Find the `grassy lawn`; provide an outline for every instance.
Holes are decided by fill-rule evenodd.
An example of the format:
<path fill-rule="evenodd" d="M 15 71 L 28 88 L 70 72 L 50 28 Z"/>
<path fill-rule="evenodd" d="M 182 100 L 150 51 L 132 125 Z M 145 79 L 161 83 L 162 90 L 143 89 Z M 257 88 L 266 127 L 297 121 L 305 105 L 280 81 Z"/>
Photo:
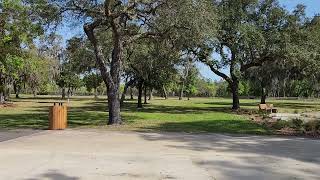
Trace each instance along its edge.
<path fill-rule="evenodd" d="M 154 131 L 202 132 L 234 133 L 253 134 L 269 134 L 273 132 L 262 126 L 253 123 L 245 116 L 238 115 L 230 111 L 231 103 L 231 99 L 215 98 L 194 98 L 189 101 L 185 100 L 181 101 L 172 98 L 168 100 L 158 99 L 153 100 L 141 110 L 136 108 L 136 101 L 127 101 L 122 111 L 122 116 L 124 120 L 124 125 L 116 127 L 110 127 L 106 126 L 106 121 L 108 113 L 106 111 L 106 99 L 93 100 L 91 97 L 75 97 L 70 100 L 68 115 L 68 121 L 69 127 L 74 128 L 88 127 L 103 128 L 114 130 Z M 48 126 L 48 108 L 54 101 L 60 101 L 58 97 L 54 97 L 40 96 L 35 99 L 24 95 L 21 99 L 13 99 L 15 107 L 0 108 L 0 128 L 12 129 L 15 128 L 25 128 L 46 129 Z M 280 112 L 286 112 L 317 111 L 320 109 L 320 101 L 288 100 L 272 100 L 268 101 L 278 107 Z M 256 110 L 259 100 L 241 100 L 242 109 L 247 109 Z"/>

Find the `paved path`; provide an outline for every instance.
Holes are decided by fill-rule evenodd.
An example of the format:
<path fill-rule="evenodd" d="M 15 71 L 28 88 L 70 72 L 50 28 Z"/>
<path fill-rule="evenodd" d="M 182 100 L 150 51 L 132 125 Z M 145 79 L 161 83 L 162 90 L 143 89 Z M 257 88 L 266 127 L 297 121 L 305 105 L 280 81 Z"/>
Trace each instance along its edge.
<path fill-rule="evenodd" d="M 113 179 L 117 180 L 128 179 L 159 179 L 208 180 L 212 179 L 221 180 L 242 180 L 303 179 L 311 180 L 320 179 L 320 141 L 300 138 L 290 138 L 247 136 L 233 136 L 213 134 L 207 135 L 201 135 L 177 133 L 146 133 L 124 132 L 114 132 L 98 130 L 68 130 L 64 131 L 43 131 L 39 133 L 0 142 L 0 180 L 41 180 L 45 179 L 52 180 L 100 180 Z"/>
<path fill-rule="evenodd" d="M 0 142 L 5 141 L 12 139 L 15 139 L 16 138 L 30 135 L 40 132 L 40 130 L 22 129 L 18 129 L 20 130 L 0 130 Z"/>

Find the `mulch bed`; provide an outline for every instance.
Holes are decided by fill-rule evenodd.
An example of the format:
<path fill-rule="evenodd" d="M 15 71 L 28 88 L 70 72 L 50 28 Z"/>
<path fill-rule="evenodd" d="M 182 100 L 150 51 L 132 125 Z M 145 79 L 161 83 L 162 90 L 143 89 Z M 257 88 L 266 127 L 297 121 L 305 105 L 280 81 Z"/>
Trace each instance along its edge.
<path fill-rule="evenodd" d="M 306 132 L 302 132 L 293 128 L 286 127 L 279 130 L 275 130 L 275 134 L 278 135 L 293 136 L 306 137 L 311 138 L 315 138 L 320 139 L 320 133 Z M 267 126 L 268 128 L 272 128 L 273 126 L 277 121 L 277 120 L 270 118 L 265 118 L 257 114 L 250 116 L 251 121 L 258 124 Z"/>

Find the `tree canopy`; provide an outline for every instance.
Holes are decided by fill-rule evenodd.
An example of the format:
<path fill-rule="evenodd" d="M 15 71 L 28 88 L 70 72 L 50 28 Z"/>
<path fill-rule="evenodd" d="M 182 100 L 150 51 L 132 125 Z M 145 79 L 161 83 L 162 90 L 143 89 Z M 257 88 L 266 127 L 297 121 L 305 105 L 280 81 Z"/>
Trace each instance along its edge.
<path fill-rule="evenodd" d="M 266 103 L 267 96 L 320 96 L 319 68 L 320 16 L 306 17 L 305 5 L 298 5 L 292 13 L 282 7 L 278 0 L 246 0 L 242 1 L 226 0 L 105 0 L 101 1 L 91 0 L 84 1 L 68 0 L 59 1 L 51 0 L 3 0 L 0 4 L 0 97 L 1 104 L 8 98 L 12 89 L 18 98 L 21 92 L 31 92 L 35 95 L 51 93 L 71 96 L 76 92 L 94 95 L 97 99 L 99 93 L 106 93 L 108 100 L 108 124 L 122 124 L 120 110 L 129 91 L 132 98 L 134 94 L 138 96 L 137 107 L 142 108 L 142 98 L 147 104 L 154 94 L 162 97 L 175 96 L 182 100 L 185 95 L 189 99 L 193 96 L 233 96 L 232 110 L 240 109 L 240 96 L 261 96 L 261 103 Z M 57 34 L 56 29 L 67 24 L 77 28 L 81 27 L 82 33 L 67 40 Z M 201 76 L 201 72 L 198 68 L 198 63 L 202 63 L 223 80 L 219 81 L 209 80 Z"/>

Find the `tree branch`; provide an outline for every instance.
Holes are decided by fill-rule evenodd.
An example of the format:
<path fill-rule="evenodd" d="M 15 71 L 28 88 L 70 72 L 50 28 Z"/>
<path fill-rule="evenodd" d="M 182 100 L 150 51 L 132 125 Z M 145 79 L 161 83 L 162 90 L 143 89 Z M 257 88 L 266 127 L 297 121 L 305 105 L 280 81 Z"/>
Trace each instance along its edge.
<path fill-rule="evenodd" d="M 105 58 L 103 54 L 102 48 L 98 43 L 94 33 L 94 29 L 104 23 L 102 22 L 104 21 L 98 20 L 90 24 L 85 24 L 84 26 L 84 30 L 90 42 L 92 43 L 94 50 L 96 58 L 96 61 L 98 65 L 101 72 L 101 74 L 105 83 L 112 86 L 114 85 L 114 83 L 111 76 L 110 71 L 107 67 L 105 63 Z"/>
<path fill-rule="evenodd" d="M 270 56 L 266 56 L 262 58 L 261 57 L 259 61 L 256 61 L 245 64 L 241 64 L 240 71 L 243 72 L 253 67 L 262 66 L 263 64 L 263 63 L 274 60 L 274 58 Z"/>
<path fill-rule="evenodd" d="M 232 83 L 232 79 L 224 73 L 220 72 L 219 70 L 215 68 L 213 63 L 212 62 L 212 61 L 205 59 L 199 59 L 199 60 L 208 66 L 209 66 L 210 70 L 214 73 L 227 81 L 227 82 L 231 84 Z"/>

